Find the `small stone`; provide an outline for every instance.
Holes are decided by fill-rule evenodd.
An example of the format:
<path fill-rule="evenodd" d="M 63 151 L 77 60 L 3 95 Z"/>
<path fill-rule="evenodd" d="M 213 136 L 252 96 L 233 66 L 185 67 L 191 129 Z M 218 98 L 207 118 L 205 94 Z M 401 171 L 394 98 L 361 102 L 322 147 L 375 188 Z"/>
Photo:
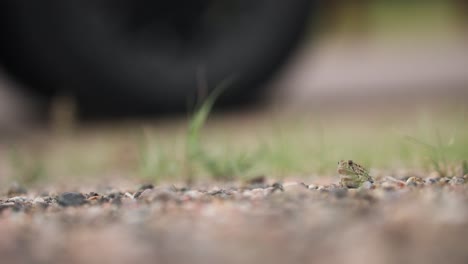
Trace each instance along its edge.
<path fill-rule="evenodd" d="M 468 181 L 468 174 L 465 174 L 463 177 L 465 180 L 466 181 Z"/>
<path fill-rule="evenodd" d="M 97 193 L 95 192 L 90 192 L 90 193 L 85 196 L 88 198 L 88 199 L 92 197 L 98 197 L 101 196 Z"/>
<path fill-rule="evenodd" d="M 42 197 L 38 197 L 33 200 L 33 204 L 40 203 L 46 203 L 44 199 Z"/>
<path fill-rule="evenodd" d="M 132 193 L 127 192 L 123 194 L 125 195 L 123 196 L 130 198 L 130 199 L 134 199 L 135 198 L 134 195 L 130 194 Z"/>
<path fill-rule="evenodd" d="M 103 200 L 103 196 L 102 196 L 95 192 L 90 192 L 90 193 L 86 195 L 86 200 L 91 203 L 94 204 L 101 203 L 99 202 L 103 202 L 106 200 Z"/>
<path fill-rule="evenodd" d="M 117 197 L 110 199 L 108 198 L 111 204 L 119 206 L 122 204 L 122 198 L 121 196 L 117 196 Z M 104 199 L 106 199 L 105 197 Z"/>
<path fill-rule="evenodd" d="M 324 186 L 318 186 L 316 189 L 321 192 L 328 192 L 329 190 Z"/>
<path fill-rule="evenodd" d="M 445 177 L 441 177 L 443 178 L 440 178 L 439 182 L 444 183 L 449 183 L 451 179 L 452 178 Z"/>
<path fill-rule="evenodd" d="M 28 199 L 26 197 L 16 196 L 17 197 L 12 197 L 7 200 L 6 202 L 20 203 L 24 203 L 28 202 Z"/>
<path fill-rule="evenodd" d="M 308 189 L 313 190 L 319 189 L 317 188 L 319 187 L 313 184 L 310 184 L 309 186 L 308 184 Z"/>
<path fill-rule="evenodd" d="M 384 179 L 384 181 L 394 182 L 398 183 L 402 183 L 404 186 L 405 181 L 403 181 L 394 177 L 390 176 L 386 176 Z"/>
<path fill-rule="evenodd" d="M 288 182 L 290 183 L 285 183 L 281 186 L 283 186 L 283 190 L 287 192 L 294 191 L 304 191 L 308 189 L 308 185 L 307 187 L 304 183 L 294 182 Z"/>
<path fill-rule="evenodd" d="M 135 199 L 139 198 L 141 194 L 145 191 L 147 190 L 140 190 L 136 192 L 133 196 Z"/>
<path fill-rule="evenodd" d="M 108 198 L 113 199 L 119 197 L 120 197 L 124 194 L 123 193 L 118 191 L 113 191 L 115 192 L 108 193 L 107 196 Z"/>
<path fill-rule="evenodd" d="M 177 199 L 175 193 L 167 189 L 161 189 L 157 188 L 159 189 L 147 189 L 142 192 L 137 198 L 137 199 L 147 201 L 147 202 L 159 200 L 160 201 L 168 201 L 173 199 Z"/>
<path fill-rule="evenodd" d="M 439 178 L 436 178 L 432 177 L 430 178 L 426 178 L 425 183 L 425 184 L 429 185 L 436 184 L 439 180 Z"/>
<path fill-rule="evenodd" d="M 44 208 L 48 207 L 48 203 L 41 197 L 38 197 L 34 199 L 32 203 L 33 203 L 34 206 L 38 206 Z"/>
<path fill-rule="evenodd" d="M 3 205 L 5 205 L 15 210 L 16 211 L 18 211 L 28 207 L 31 206 L 31 200 L 25 197 L 16 196 L 18 197 L 13 197 L 8 199 Z"/>
<path fill-rule="evenodd" d="M 409 177 L 406 182 L 406 186 L 410 186 L 414 187 L 423 185 L 425 183 L 423 179 L 420 177 L 411 176 L 413 177 Z"/>
<path fill-rule="evenodd" d="M 224 191 L 220 188 L 216 186 L 214 187 L 206 193 L 209 195 L 214 195 L 212 196 L 219 194 L 223 192 Z"/>
<path fill-rule="evenodd" d="M 465 183 L 465 179 L 461 177 L 452 177 L 452 179 L 448 182 L 452 185 L 463 185 Z"/>
<path fill-rule="evenodd" d="M 47 196 L 46 197 L 42 197 L 47 204 L 51 204 L 56 202 L 57 199 L 53 197 Z"/>
<path fill-rule="evenodd" d="M 363 189 L 368 190 L 375 188 L 374 187 L 373 183 L 369 181 L 367 181 L 363 183 L 359 189 Z"/>
<path fill-rule="evenodd" d="M 214 189 L 209 191 L 207 194 L 213 196 L 224 199 L 230 197 L 232 195 L 231 191 L 223 189 L 217 188 Z"/>
<path fill-rule="evenodd" d="M 148 189 L 138 192 L 134 195 L 135 197 L 135 199 L 144 200 L 149 200 L 148 198 L 153 194 L 153 190 L 149 189 Z"/>
<path fill-rule="evenodd" d="M 91 196 L 87 198 L 87 201 L 98 201 L 103 197 L 99 196 Z"/>
<path fill-rule="evenodd" d="M 3 202 L 5 203 L 1 203 L 0 206 L 0 212 L 4 209 L 10 208 L 14 208 L 15 207 L 15 203 L 13 202 Z"/>
<path fill-rule="evenodd" d="M 273 189 L 273 193 L 275 191 L 284 191 L 284 188 L 282 184 L 278 182 L 277 182 L 272 185 Z"/>
<path fill-rule="evenodd" d="M 198 199 L 204 195 L 202 192 L 195 190 L 188 190 L 190 191 L 186 191 L 183 196 L 188 199 Z"/>
<path fill-rule="evenodd" d="M 65 192 L 58 196 L 58 197 L 57 201 L 59 205 L 67 207 L 68 206 L 77 206 L 82 205 L 86 203 L 86 198 L 83 194 L 76 192 Z"/>

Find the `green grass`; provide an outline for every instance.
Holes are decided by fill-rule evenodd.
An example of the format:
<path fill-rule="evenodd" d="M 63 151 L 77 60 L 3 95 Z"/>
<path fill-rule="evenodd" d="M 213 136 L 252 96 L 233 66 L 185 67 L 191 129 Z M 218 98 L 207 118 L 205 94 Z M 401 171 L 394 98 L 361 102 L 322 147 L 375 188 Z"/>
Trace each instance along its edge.
<path fill-rule="evenodd" d="M 234 127 L 228 120 L 220 121 L 215 119 L 207 128 L 197 125 L 190 142 L 188 154 L 191 165 L 191 177 L 197 178 L 207 176 L 217 179 L 228 179 L 261 175 L 276 177 L 322 175 L 333 175 L 338 159 L 352 159 L 372 168 L 385 169 L 396 169 L 405 168 L 439 172 L 440 175 L 453 176 L 453 167 L 461 166 L 468 157 L 468 136 L 465 132 L 468 127 L 463 117 L 454 113 L 448 117 L 420 115 L 405 121 L 395 120 L 388 122 L 380 120 L 364 120 L 359 122 L 337 118 L 328 119 L 319 117 L 274 119 L 275 123 L 259 122 L 256 127 Z"/>
<path fill-rule="evenodd" d="M 205 102 L 191 118 L 146 124 L 142 130 L 140 125 L 127 125 L 118 127 L 83 129 L 73 134 L 57 138 L 52 135 L 47 139 L 41 139 L 41 144 L 31 144 L 33 138 L 14 143 L 8 155 L 0 156 L 3 174 L 8 179 L 28 184 L 43 180 L 54 181 L 60 179 L 81 181 L 88 179 L 112 179 L 117 176 L 142 181 L 195 181 L 201 179 L 229 180 L 262 175 L 273 178 L 294 177 L 310 177 L 326 175 L 334 176 L 337 160 L 352 159 L 366 167 L 384 170 L 412 169 L 427 172 L 437 171 L 443 175 L 452 176 L 458 171 L 468 172 L 468 125 L 463 115 L 464 111 L 450 111 L 438 113 L 412 111 L 403 117 L 399 115 L 379 115 L 367 118 L 357 115 L 341 115 L 305 113 L 275 116 L 270 113 L 262 113 L 254 117 L 222 115 L 209 116 L 212 103 Z M 208 101 L 213 103 L 215 96 Z"/>
<path fill-rule="evenodd" d="M 162 178 L 164 178 L 169 175 L 173 175 L 179 172 L 178 163 L 173 154 L 159 142 L 153 138 L 150 129 L 143 128 L 139 137 L 138 148 L 139 148 L 138 169 L 138 174 L 143 180 L 157 182 Z"/>
<path fill-rule="evenodd" d="M 189 118 L 185 134 L 185 140 L 184 159 L 181 166 L 177 166 L 176 158 L 170 158 L 166 148 L 160 144 L 154 144 L 153 134 L 147 129 L 143 129 L 139 143 L 139 175 L 145 179 L 155 182 L 163 178 L 163 175 L 172 175 L 176 173 L 182 176 L 186 183 L 192 183 L 195 179 L 196 175 L 205 174 L 216 180 L 231 180 L 244 175 L 254 166 L 257 160 L 257 155 L 255 154 L 244 152 L 233 153 L 229 151 L 221 151 L 223 152 L 209 150 L 204 147 L 201 137 L 205 125 L 216 101 L 231 83 L 234 79 L 227 79 L 217 87 L 198 105 L 193 113 Z"/>
<path fill-rule="evenodd" d="M 205 148 L 201 139 L 202 130 L 205 125 L 215 103 L 218 98 L 231 83 L 234 79 L 227 79 L 214 89 L 212 93 L 205 98 L 189 120 L 186 138 L 186 169 L 185 173 L 187 182 L 192 182 L 197 165 L 204 172 L 209 174 L 213 178 L 219 180 L 232 180 L 247 173 L 252 168 L 256 162 L 256 155 L 251 153 L 243 152 L 233 153 L 229 151 L 224 151 L 224 153 L 219 153 L 212 152 Z"/>
<path fill-rule="evenodd" d="M 446 176 L 451 177 L 456 175 L 456 171 L 452 169 L 453 165 L 453 161 L 459 159 L 462 172 L 461 174 L 466 174 L 466 159 L 468 159 L 467 152 L 462 148 L 466 148 L 466 132 L 465 134 L 466 128 L 465 122 L 467 121 L 463 112 L 452 127 L 445 127 L 445 135 L 440 131 L 444 128 L 437 127 L 428 130 L 433 130 L 432 139 L 425 140 L 423 139 L 408 135 L 404 136 L 408 141 L 420 146 L 424 156 L 428 165 L 442 176 Z M 462 146 L 460 149 L 460 142 Z"/>
<path fill-rule="evenodd" d="M 27 153 L 24 151 L 20 151 L 15 145 L 10 145 L 8 149 L 8 161 L 11 166 L 11 173 L 16 182 L 22 185 L 31 185 L 36 183 L 46 178 L 46 170 L 44 161 L 42 157 L 33 155 L 32 153 Z"/>

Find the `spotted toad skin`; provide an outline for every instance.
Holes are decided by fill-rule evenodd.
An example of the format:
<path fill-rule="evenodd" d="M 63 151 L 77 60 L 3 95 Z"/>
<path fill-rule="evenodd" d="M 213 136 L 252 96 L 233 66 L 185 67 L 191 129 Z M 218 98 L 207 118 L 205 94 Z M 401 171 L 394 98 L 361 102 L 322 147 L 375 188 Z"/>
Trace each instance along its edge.
<path fill-rule="evenodd" d="M 373 180 L 366 169 L 362 166 L 356 163 L 351 160 L 342 160 L 338 162 L 337 172 L 340 174 L 341 180 L 340 178 L 340 183 L 343 187 L 352 188 L 357 188 L 361 186 L 364 182 L 368 181 L 373 183 Z"/>

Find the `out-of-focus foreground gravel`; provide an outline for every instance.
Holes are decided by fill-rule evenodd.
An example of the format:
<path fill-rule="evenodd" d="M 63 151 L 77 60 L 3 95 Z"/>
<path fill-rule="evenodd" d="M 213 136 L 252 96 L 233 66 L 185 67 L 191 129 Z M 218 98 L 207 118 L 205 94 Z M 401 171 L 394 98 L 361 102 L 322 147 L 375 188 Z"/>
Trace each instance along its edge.
<path fill-rule="evenodd" d="M 317 185 L 312 183 L 290 182 L 275 183 L 261 178 L 248 183 L 231 183 L 200 185 L 189 188 L 168 185 L 156 186 L 149 185 L 128 189 L 97 186 L 94 192 L 39 193 L 14 186 L 0 197 L 0 263 L 468 263 L 468 186 L 466 177 L 393 178 L 388 176 L 377 178 L 375 185 L 365 185 L 359 189 L 344 189 L 335 184 Z"/>

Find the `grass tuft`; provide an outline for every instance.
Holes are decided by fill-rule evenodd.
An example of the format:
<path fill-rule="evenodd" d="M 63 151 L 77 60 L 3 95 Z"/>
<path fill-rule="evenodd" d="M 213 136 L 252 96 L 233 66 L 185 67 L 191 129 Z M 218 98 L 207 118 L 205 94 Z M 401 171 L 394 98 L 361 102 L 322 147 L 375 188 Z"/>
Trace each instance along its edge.
<path fill-rule="evenodd" d="M 220 180 L 231 180 L 238 176 L 243 175 L 253 167 L 256 162 L 256 155 L 243 152 L 236 154 L 215 155 L 203 147 L 201 140 L 201 132 L 209 116 L 216 101 L 219 97 L 233 81 L 232 78 L 224 81 L 212 91 L 193 114 L 189 121 L 186 137 L 186 148 L 187 182 L 193 181 L 195 167 L 199 166 L 203 171 L 208 173 L 212 178 Z"/>
<path fill-rule="evenodd" d="M 45 179 L 46 173 L 46 167 L 44 161 L 40 158 L 36 156 L 34 157 L 29 156 L 24 153 L 20 152 L 18 148 L 14 146 L 10 146 L 8 153 L 9 159 L 10 164 L 13 171 L 13 178 L 21 185 L 29 186 L 38 182 L 41 180 Z"/>

